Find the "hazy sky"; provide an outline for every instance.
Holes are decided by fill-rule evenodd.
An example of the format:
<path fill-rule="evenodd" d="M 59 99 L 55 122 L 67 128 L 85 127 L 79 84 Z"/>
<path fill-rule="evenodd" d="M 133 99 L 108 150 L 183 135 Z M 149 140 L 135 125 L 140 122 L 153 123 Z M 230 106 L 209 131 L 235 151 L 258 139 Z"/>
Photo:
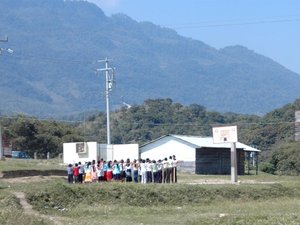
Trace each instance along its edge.
<path fill-rule="evenodd" d="M 104 11 L 107 16 L 118 13 L 123 13 L 135 20 L 140 21 L 149 21 L 161 26 L 174 29 L 181 35 L 202 41 L 209 45 L 218 49 L 230 45 L 243 45 L 256 52 L 269 57 L 291 70 L 300 74 L 300 0 L 87 0 L 95 3 Z"/>

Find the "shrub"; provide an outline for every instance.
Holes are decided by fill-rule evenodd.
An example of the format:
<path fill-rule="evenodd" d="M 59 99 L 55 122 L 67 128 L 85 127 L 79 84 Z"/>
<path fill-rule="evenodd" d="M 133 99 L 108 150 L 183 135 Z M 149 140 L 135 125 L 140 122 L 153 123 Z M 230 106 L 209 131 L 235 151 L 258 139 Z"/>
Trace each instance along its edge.
<path fill-rule="evenodd" d="M 259 164 L 259 167 L 260 171 L 267 173 L 274 174 L 275 174 L 276 170 L 275 166 L 271 163 L 265 162 L 263 162 Z"/>

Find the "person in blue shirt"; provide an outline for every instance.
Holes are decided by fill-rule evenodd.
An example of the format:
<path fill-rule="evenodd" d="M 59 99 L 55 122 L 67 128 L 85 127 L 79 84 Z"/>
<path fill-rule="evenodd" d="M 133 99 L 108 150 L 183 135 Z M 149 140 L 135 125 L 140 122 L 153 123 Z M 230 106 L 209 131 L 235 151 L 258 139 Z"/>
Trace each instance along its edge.
<path fill-rule="evenodd" d="M 69 164 L 67 168 L 68 182 L 69 183 L 73 183 L 73 165 L 71 164 Z"/>
<path fill-rule="evenodd" d="M 113 169 L 113 177 L 115 181 L 119 181 L 121 177 L 121 171 L 120 166 L 117 161 L 118 160 L 114 160 Z"/>

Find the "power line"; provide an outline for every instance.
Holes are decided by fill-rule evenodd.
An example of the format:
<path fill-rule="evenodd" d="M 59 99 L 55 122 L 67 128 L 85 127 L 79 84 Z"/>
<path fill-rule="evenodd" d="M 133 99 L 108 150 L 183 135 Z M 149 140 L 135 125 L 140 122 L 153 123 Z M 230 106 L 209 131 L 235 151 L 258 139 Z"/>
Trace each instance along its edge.
<path fill-rule="evenodd" d="M 80 123 L 84 121 L 80 120 L 67 120 L 63 119 L 47 118 L 41 118 L 31 117 L 9 116 L 0 115 L 0 118 L 5 119 L 20 119 L 36 121 L 40 121 L 55 122 L 60 122 L 64 123 L 62 122 L 69 123 Z"/>
<path fill-rule="evenodd" d="M 300 21 L 300 18 L 286 18 L 288 19 L 283 19 L 265 20 L 252 21 L 238 22 L 220 23 L 209 24 L 197 23 L 193 23 L 182 25 L 169 25 L 170 28 L 175 29 L 185 29 L 200 28 L 219 27 L 235 26 L 250 25 L 261 24 L 280 23 L 284 23 L 291 22 Z"/>
<path fill-rule="evenodd" d="M 76 64 L 96 64 L 97 62 L 97 60 L 82 60 L 77 59 L 77 60 L 58 58 L 46 57 L 42 57 L 30 55 L 17 55 L 17 52 L 15 52 L 15 54 L 13 58 L 21 60 L 28 60 L 33 59 L 36 63 L 37 61 L 44 62 L 56 63 L 60 63 L 67 64 L 65 63 Z"/>
<path fill-rule="evenodd" d="M 142 125 L 161 126 L 193 126 L 202 127 L 213 126 L 217 125 L 228 126 L 234 124 L 239 126 L 252 125 L 258 125 L 262 126 L 266 125 L 295 124 L 295 122 L 293 121 L 278 121 L 274 122 L 234 122 L 229 124 L 219 123 L 202 124 L 192 123 L 165 123 L 139 122 L 127 123 L 123 123 L 121 124 L 128 125 Z M 63 122 L 76 123 L 85 122 L 82 120 L 67 120 L 51 118 L 42 118 L 28 117 L 8 116 L 0 115 L 0 118 L 13 119 L 24 119 L 40 121 L 48 121 Z"/>

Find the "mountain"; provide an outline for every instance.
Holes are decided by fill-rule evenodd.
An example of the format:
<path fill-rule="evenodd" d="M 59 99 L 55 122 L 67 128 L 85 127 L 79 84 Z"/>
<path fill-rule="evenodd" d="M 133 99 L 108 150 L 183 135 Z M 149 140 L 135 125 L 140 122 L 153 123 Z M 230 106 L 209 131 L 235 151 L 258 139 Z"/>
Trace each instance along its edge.
<path fill-rule="evenodd" d="M 0 0 L 0 7 L 3 13 L 0 14 L 0 39 L 6 35 L 10 38 L 8 42 L 0 42 L 0 48 L 13 48 L 14 54 L 3 53 L 0 57 L 0 114 L 26 113 L 32 115 L 52 117 L 86 111 L 100 110 L 105 112 L 105 77 L 103 73 L 95 74 L 96 69 L 104 68 L 104 64 L 96 60 L 107 58 L 112 59 L 112 66 L 116 67 L 116 85 L 111 93 L 111 108 L 119 108 L 124 101 L 130 104 L 139 104 L 146 99 L 170 98 L 183 104 L 200 104 L 211 110 L 262 115 L 298 98 L 300 89 L 300 76 L 268 58 L 242 46 L 232 46 L 218 50 L 200 41 L 180 36 L 173 30 L 155 25 L 149 22 L 137 22 L 125 15 L 119 14 L 108 17 L 95 5 L 86 1 L 40 0 Z"/>

